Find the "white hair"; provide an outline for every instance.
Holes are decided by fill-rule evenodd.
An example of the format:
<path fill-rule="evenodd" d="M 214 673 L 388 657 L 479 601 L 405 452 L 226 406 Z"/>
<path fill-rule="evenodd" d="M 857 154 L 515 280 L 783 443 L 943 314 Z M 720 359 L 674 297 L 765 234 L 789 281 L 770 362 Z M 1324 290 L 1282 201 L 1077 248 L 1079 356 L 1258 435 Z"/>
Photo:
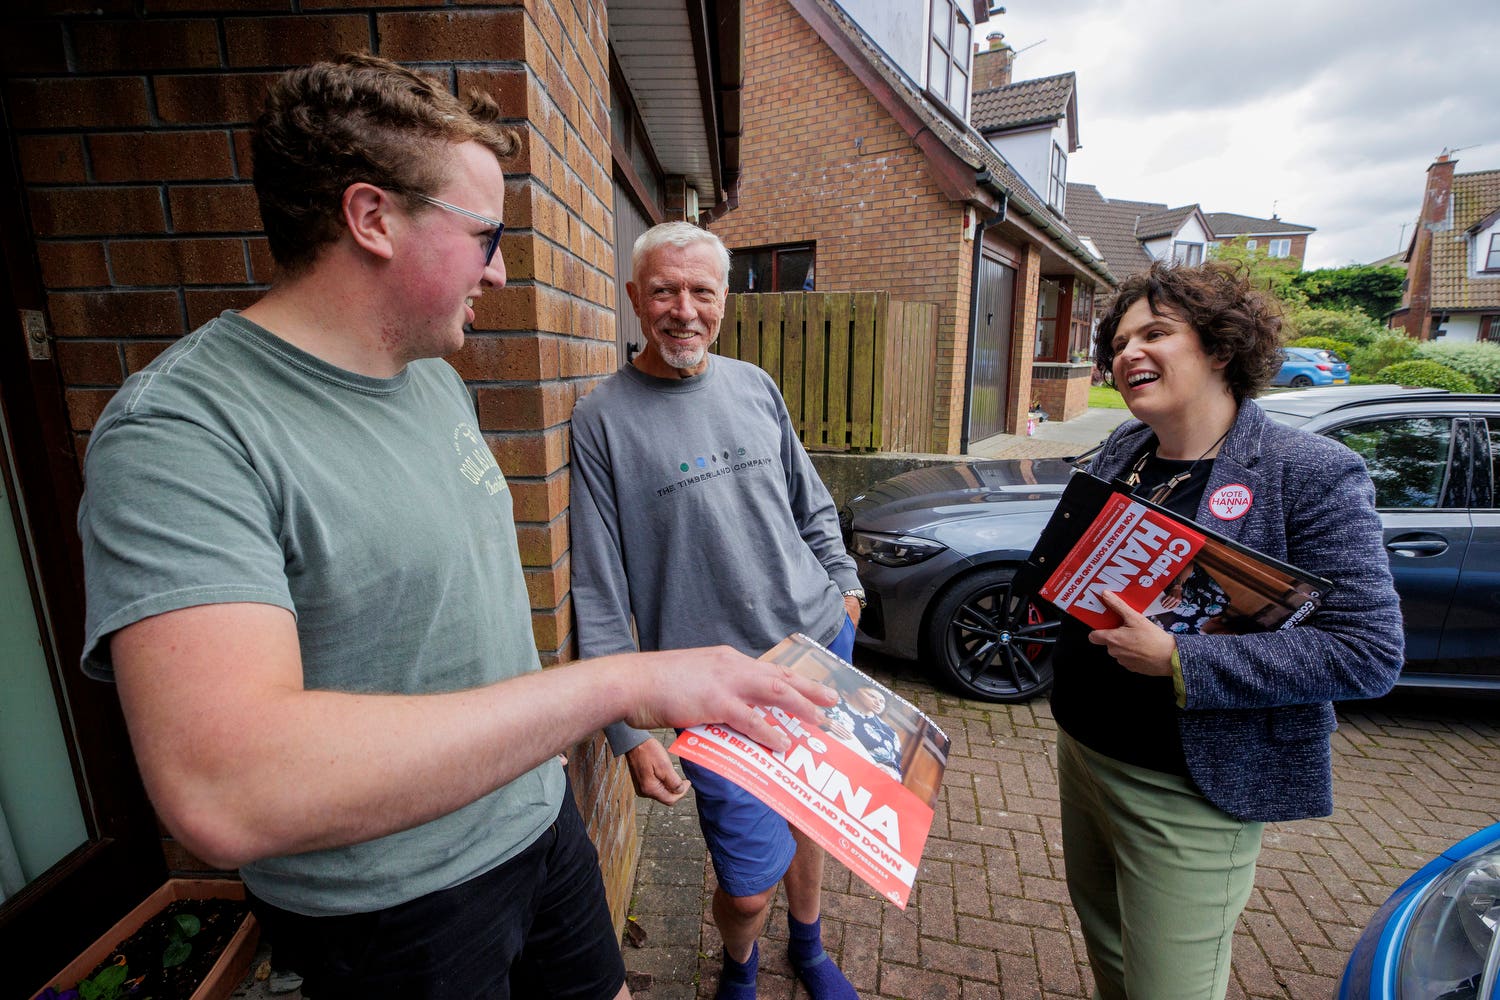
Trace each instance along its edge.
<path fill-rule="evenodd" d="M 685 221 L 673 221 L 659 224 L 647 230 L 634 243 L 631 256 L 631 280 L 639 284 L 641 264 L 652 251 L 668 245 L 680 248 L 685 248 L 698 242 L 714 248 L 719 261 L 722 276 L 721 285 L 727 288 L 731 253 L 716 234 Z"/>

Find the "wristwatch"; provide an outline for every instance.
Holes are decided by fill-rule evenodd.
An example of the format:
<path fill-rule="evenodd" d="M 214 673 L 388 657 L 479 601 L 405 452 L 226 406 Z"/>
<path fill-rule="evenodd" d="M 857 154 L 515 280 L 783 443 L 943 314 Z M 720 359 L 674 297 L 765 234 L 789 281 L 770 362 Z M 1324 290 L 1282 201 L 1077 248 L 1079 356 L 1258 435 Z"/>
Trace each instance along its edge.
<path fill-rule="evenodd" d="M 867 606 L 867 602 L 865 590 L 858 588 L 842 591 L 842 596 L 846 598 L 853 597 L 858 603 L 861 610 Z"/>

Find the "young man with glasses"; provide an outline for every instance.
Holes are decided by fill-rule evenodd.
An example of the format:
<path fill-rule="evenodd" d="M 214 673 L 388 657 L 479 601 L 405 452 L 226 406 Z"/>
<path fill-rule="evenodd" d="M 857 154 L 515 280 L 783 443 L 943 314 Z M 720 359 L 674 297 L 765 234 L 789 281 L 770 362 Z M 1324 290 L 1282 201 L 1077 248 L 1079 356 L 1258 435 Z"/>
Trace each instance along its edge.
<path fill-rule="evenodd" d="M 304 975 L 304 997 L 624 997 L 624 974 L 597 866 L 556 755 L 603 725 L 624 718 L 646 727 L 730 718 L 769 743 L 780 742 L 750 706 L 775 703 L 805 715 L 834 695 L 726 649 L 628 657 L 539 671 L 506 481 L 482 437 L 466 385 L 442 357 L 460 348 L 476 299 L 505 282 L 498 247 L 505 187 L 499 162 L 516 148 L 485 98 L 464 104 L 429 80 L 375 57 L 355 56 L 290 72 L 274 85 L 253 139 L 256 190 L 279 277 L 264 297 L 241 313 L 227 312 L 186 337 L 121 387 L 92 434 L 80 521 L 87 571 L 86 671 L 116 681 L 145 785 L 163 822 L 185 846 L 216 867 L 239 868 L 282 965 Z"/>

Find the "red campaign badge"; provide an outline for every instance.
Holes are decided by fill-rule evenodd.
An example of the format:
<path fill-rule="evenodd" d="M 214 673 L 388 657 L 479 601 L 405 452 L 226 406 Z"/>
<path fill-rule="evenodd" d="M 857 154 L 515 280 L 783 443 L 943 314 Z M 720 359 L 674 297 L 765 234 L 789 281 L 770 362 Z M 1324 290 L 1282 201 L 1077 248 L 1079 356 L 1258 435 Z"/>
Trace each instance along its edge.
<path fill-rule="evenodd" d="M 1249 511 L 1253 498 L 1252 490 L 1242 484 L 1228 484 L 1213 492 L 1208 501 L 1208 509 L 1216 518 L 1226 521 L 1237 520 Z"/>

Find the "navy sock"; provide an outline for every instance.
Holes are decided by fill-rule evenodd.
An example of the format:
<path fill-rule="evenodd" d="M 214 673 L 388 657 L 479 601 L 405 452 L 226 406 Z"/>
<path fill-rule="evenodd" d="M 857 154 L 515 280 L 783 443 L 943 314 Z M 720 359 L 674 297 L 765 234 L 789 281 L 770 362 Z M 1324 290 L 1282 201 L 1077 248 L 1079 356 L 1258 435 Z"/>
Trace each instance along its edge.
<path fill-rule="evenodd" d="M 821 941 L 821 917 L 810 924 L 803 924 L 788 913 L 788 924 L 790 933 L 789 958 L 797 977 L 805 986 L 814 1000 L 858 1000 L 858 994 L 831 958 L 824 950 Z"/>
<path fill-rule="evenodd" d="M 758 943 L 756 941 L 746 962 L 742 963 L 735 961 L 725 947 L 723 954 L 723 963 L 715 998 L 719 1000 L 756 1000 L 756 983 L 758 972 Z"/>

